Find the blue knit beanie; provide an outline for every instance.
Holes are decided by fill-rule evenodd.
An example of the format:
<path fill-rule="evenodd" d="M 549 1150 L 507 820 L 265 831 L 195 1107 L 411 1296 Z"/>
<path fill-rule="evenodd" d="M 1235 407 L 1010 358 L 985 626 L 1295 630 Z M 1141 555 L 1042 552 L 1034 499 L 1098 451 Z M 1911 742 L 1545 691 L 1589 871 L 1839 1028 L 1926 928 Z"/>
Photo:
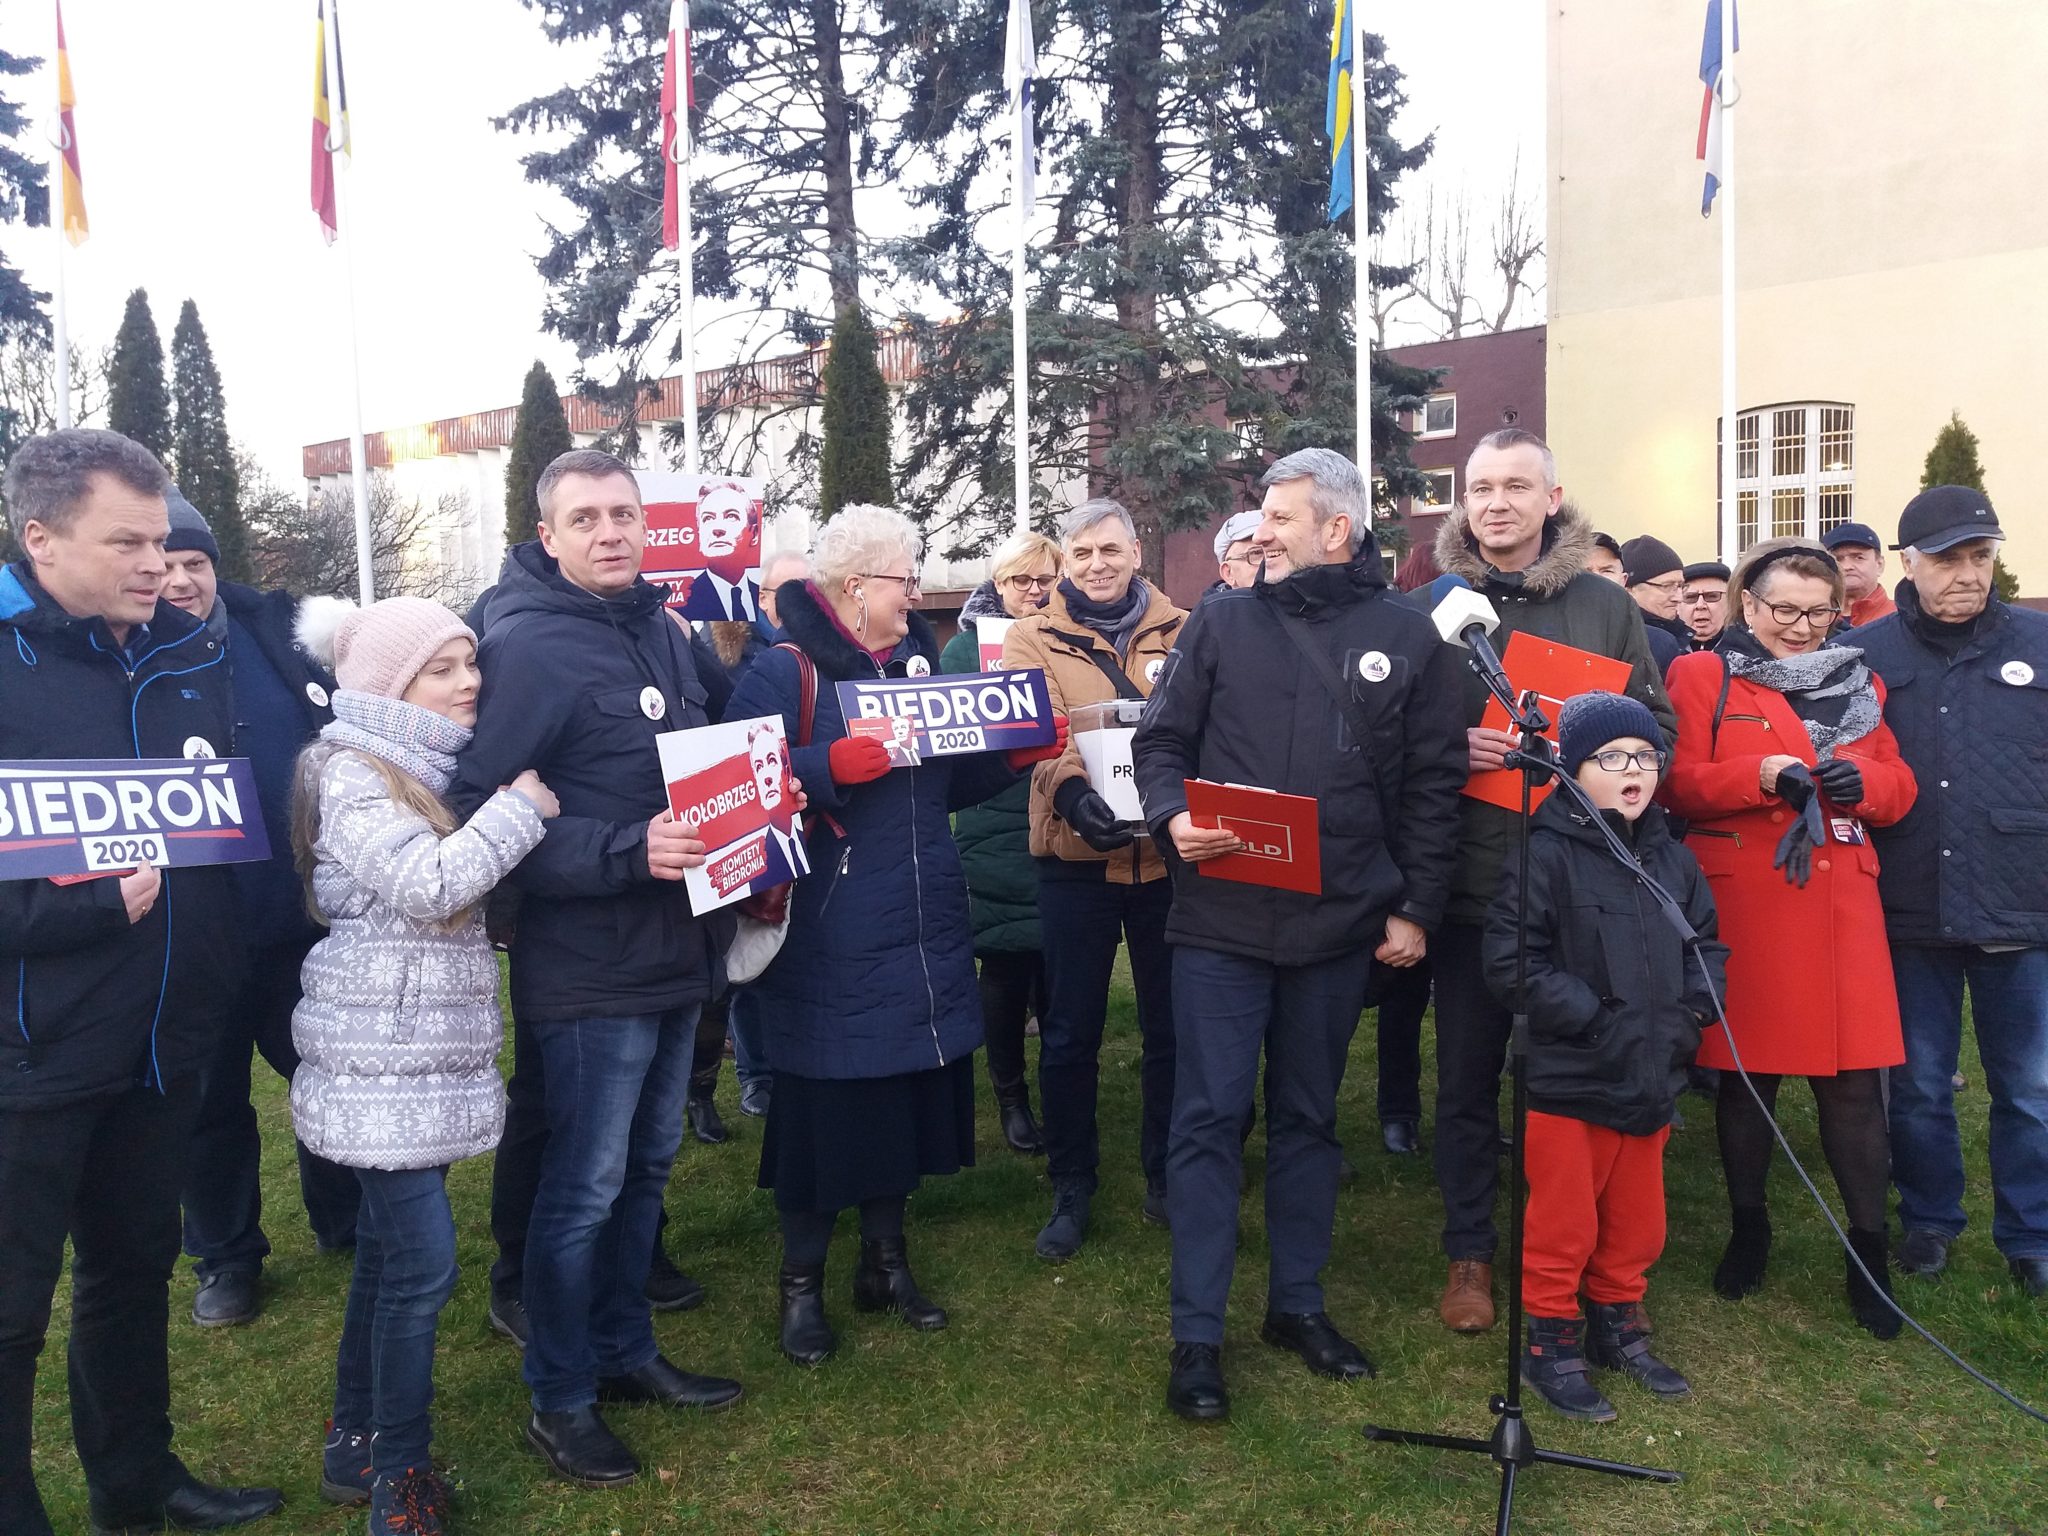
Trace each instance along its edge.
<path fill-rule="evenodd" d="M 1562 707 L 1559 720 L 1559 759 L 1564 772 L 1575 775 L 1582 764 L 1612 741 L 1625 737 L 1639 737 L 1660 750 L 1666 745 L 1663 733 L 1648 707 L 1636 699 L 1602 690 L 1573 695 Z"/>

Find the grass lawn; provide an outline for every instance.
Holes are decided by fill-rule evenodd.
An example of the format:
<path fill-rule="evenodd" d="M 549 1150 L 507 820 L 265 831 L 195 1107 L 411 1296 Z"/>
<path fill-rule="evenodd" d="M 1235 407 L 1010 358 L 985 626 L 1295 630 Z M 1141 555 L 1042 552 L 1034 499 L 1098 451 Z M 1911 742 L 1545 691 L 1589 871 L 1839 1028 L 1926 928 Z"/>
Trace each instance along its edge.
<path fill-rule="evenodd" d="M 635 1488 L 593 1493 L 552 1481 L 522 1440 L 527 1407 L 516 1354 L 485 1325 L 489 1161 L 461 1165 L 452 1177 L 465 1276 L 442 1321 L 436 1451 L 458 1489 L 458 1530 L 495 1536 L 692 1532 L 1445 1532 L 1491 1530 L 1497 1478 L 1486 1459 L 1370 1445 L 1365 1422 L 1486 1434 L 1502 1336 L 1453 1337 L 1436 1321 L 1439 1210 L 1427 1160 L 1387 1158 L 1378 1148 L 1370 1028 L 1355 1048 L 1340 1121 L 1360 1177 L 1341 1194 L 1328 1289 L 1331 1313 L 1379 1362 L 1379 1380 L 1349 1387 L 1321 1381 L 1256 1338 L 1264 1301 L 1261 1139 L 1255 1135 L 1227 1363 L 1236 1416 L 1226 1426 L 1186 1426 L 1164 1410 L 1168 1237 L 1138 1221 L 1136 1034 L 1127 987 L 1119 989 L 1103 1066 L 1104 1184 L 1088 1249 L 1064 1269 L 1036 1261 L 1030 1243 L 1050 1204 L 1042 1166 L 1003 1147 L 984 1093 L 978 1169 L 930 1185 L 912 1202 L 911 1253 L 922 1283 L 953 1313 L 951 1330 L 927 1337 L 851 1309 L 852 1224 L 843 1221 L 827 1281 L 841 1352 L 816 1372 L 790 1367 L 776 1351 L 774 1277 L 779 1251 L 770 1199 L 753 1188 L 762 1124 L 740 1116 L 729 1070 L 719 1093 L 734 1139 L 714 1149 L 687 1142 L 669 1195 L 674 1253 L 711 1291 L 704 1308 L 656 1318 L 663 1349 L 681 1365 L 740 1376 L 748 1399 L 717 1418 L 626 1408 L 609 1415 L 649 1468 Z M 1607 1426 L 1571 1425 L 1534 1403 L 1529 1418 L 1544 1447 L 1673 1466 L 1686 1480 L 1669 1488 L 1540 1467 L 1520 1482 L 1518 1530 L 1530 1533 L 1753 1531 L 2048 1532 L 2048 1430 L 2008 1409 L 1909 1334 L 1880 1345 L 1850 1322 L 1833 1238 L 1781 1165 L 1773 1193 L 1778 1240 L 1765 1293 L 1731 1306 L 1706 1283 L 1725 1233 L 1710 1106 L 1691 1098 L 1668 1155 L 1671 1239 L 1650 1295 L 1663 1353 L 1693 1379 L 1695 1400 L 1666 1407 L 1627 1383 L 1610 1383 L 1622 1418 Z M 360 1532 L 363 1517 L 319 1502 L 318 1453 L 349 1265 L 317 1254 L 298 1206 L 284 1087 L 258 1068 L 272 1256 L 266 1312 L 252 1327 L 204 1333 L 189 1324 L 192 1279 L 183 1269 L 172 1293 L 172 1362 L 179 1451 L 202 1477 L 282 1484 L 289 1504 L 265 1533 Z M 1901 1285 L 1910 1309 L 1973 1361 L 2035 1404 L 2048 1404 L 2048 1304 L 2024 1299 L 1990 1245 L 1982 1078 L 1972 1059 L 1963 1107 L 1973 1222 L 1942 1281 Z M 59 1531 L 85 1531 L 84 1494 L 65 1415 L 62 1296 L 37 1391 L 38 1475 Z M 1793 1144 L 1822 1169 L 1808 1095 L 1784 1093 Z"/>

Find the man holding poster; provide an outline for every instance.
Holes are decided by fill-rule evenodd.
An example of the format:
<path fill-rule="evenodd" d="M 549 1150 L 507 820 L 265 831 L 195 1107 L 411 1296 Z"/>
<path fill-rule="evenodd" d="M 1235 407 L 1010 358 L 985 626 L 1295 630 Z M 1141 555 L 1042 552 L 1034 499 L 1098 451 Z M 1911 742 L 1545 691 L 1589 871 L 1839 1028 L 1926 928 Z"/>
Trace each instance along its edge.
<path fill-rule="evenodd" d="M 1421 613 L 1390 596 L 1370 526 L 1370 494 L 1356 466 L 1336 452 L 1311 448 L 1282 458 L 1264 474 L 1263 517 L 1254 539 L 1263 559 L 1252 586 L 1208 594 L 1188 620 L 1160 675 L 1133 745 L 1139 792 L 1155 845 L 1177 854 L 1169 923 L 1178 1061 L 1165 1177 L 1173 1241 L 1171 1370 L 1167 1404 L 1186 1419 L 1217 1420 L 1229 1413 L 1220 1353 L 1235 1256 L 1243 1133 L 1265 1048 L 1268 1157 L 1265 1210 L 1271 1254 L 1263 1339 L 1297 1354 L 1313 1372 L 1344 1380 L 1372 1374 L 1372 1363 L 1327 1318 L 1319 1275 L 1331 1248 L 1341 1154 L 1335 1131 L 1336 1098 L 1373 963 L 1407 968 L 1422 960 L 1446 901 L 1465 757 L 1453 652 Z M 1319 890 L 1242 883 L 1224 874 L 1225 856 L 1247 851 L 1235 833 L 1195 824 L 1188 783 L 1196 778 L 1319 801 Z"/>
<path fill-rule="evenodd" d="M 167 1348 L 169 1282 L 180 1248 L 179 1200 L 203 1071 L 216 1052 L 240 971 L 232 879 L 226 866 L 161 869 L 148 864 L 83 880 L 34 878 L 0 880 L 0 967 L 18 982 L 14 1016 L 0 1036 L 0 1530 L 12 1536 L 49 1536 L 53 1529 L 35 1486 L 30 1455 L 36 1369 L 70 1238 L 72 1297 L 68 1353 L 73 1435 L 96 1529 L 224 1528 L 264 1517 L 282 1504 L 276 1490 L 215 1488 L 196 1481 L 173 1452 Z M 24 443 L 6 468 L 6 511 L 25 558 L 0 571 L 0 760 L 226 757 L 232 751 L 233 711 L 222 643 L 197 619 L 164 600 L 168 476 L 150 451 L 111 431 L 63 430 Z M 35 797 L 44 830 L 78 832 L 85 808 Z"/>
<path fill-rule="evenodd" d="M 1445 518 L 1434 550 L 1441 570 L 1461 578 L 1492 603 L 1500 619 L 1492 642 L 1505 654 L 1512 636 L 1525 634 L 1628 664 L 1623 689 L 1649 707 L 1668 737 L 1675 737 L 1676 718 L 1661 686 L 1638 607 L 1625 590 L 1586 569 L 1597 536 L 1583 513 L 1564 505 L 1553 456 L 1542 438 L 1510 427 L 1482 437 L 1468 460 L 1464 501 Z M 1450 1268 L 1439 1311 L 1446 1326 L 1461 1332 L 1484 1331 L 1495 1323 L 1492 1283 L 1499 1153 L 1498 1092 L 1512 1016 L 1485 986 L 1481 958 L 1482 925 L 1518 828 L 1519 810 L 1469 794 L 1462 800 L 1451 902 L 1432 957 L 1436 986 L 1437 1070 L 1435 1168 L 1447 1215 L 1442 1240 Z M 1478 678 L 1461 668 L 1469 770 L 1475 777 L 1501 770 L 1513 735 L 1481 724 L 1489 695 Z"/>

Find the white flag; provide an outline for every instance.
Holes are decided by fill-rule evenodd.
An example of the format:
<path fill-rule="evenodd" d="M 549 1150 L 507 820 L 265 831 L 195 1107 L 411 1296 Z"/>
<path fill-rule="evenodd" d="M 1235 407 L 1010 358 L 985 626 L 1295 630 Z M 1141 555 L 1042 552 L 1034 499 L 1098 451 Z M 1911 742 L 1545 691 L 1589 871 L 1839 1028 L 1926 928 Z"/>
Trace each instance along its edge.
<path fill-rule="evenodd" d="M 1035 49 L 1029 0 L 1009 0 L 1003 77 L 1010 110 L 1013 115 L 1013 174 L 1016 178 L 1023 215 L 1029 217 L 1035 206 L 1035 151 L 1031 103 L 1031 85 L 1035 68 Z"/>

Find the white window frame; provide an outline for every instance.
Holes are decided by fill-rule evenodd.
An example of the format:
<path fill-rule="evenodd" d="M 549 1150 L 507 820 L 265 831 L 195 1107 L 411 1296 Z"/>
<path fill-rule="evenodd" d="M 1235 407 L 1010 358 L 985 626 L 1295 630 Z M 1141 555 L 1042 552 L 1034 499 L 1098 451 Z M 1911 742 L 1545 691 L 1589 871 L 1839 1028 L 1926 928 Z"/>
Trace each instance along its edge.
<path fill-rule="evenodd" d="M 1417 413 L 1417 429 L 1414 435 L 1417 440 L 1430 440 L 1457 436 L 1457 396 L 1455 391 L 1435 393 L 1429 396 L 1426 403 Z M 1435 430 L 1428 429 L 1428 405 L 1448 401 L 1452 417 L 1449 426 Z"/>
<path fill-rule="evenodd" d="M 1452 466 L 1438 469 L 1419 470 L 1425 480 L 1434 482 L 1441 479 L 1447 488 L 1447 494 L 1440 500 L 1428 498 L 1415 498 L 1414 510 L 1431 514 L 1451 511 L 1457 505 L 1457 472 Z"/>
<path fill-rule="evenodd" d="M 1799 499 L 1799 527 L 1785 530 L 1797 537 L 1817 540 L 1825 530 L 1820 522 L 1824 494 L 1838 504 L 1826 527 L 1855 518 L 1855 407 L 1850 402 L 1813 400 L 1767 404 L 1742 411 L 1737 418 L 1736 556 L 1763 539 L 1780 536 L 1773 504 L 1779 496 Z M 1847 430 L 1846 451 L 1838 443 L 1833 450 L 1841 457 L 1824 464 L 1821 450 L 1826 427 Z"/>

